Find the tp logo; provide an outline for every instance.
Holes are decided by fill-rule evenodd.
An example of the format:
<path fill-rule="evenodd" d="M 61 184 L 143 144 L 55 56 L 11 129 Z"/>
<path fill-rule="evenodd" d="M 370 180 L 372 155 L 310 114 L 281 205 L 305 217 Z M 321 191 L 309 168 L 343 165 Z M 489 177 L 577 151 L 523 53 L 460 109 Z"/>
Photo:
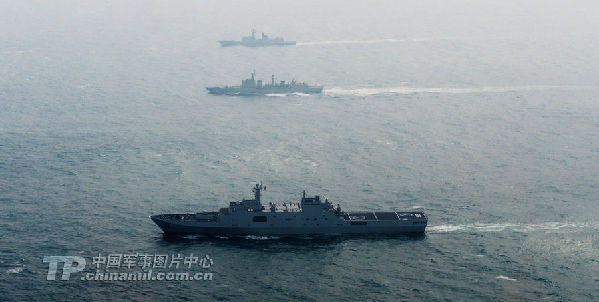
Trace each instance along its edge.
<path fill-rule="evenodd" d="M 43 263 L 49 263 L 49 268 L 47 276 L 47 280 L 55 280 L 58 264 L 60 262 L 64 262 L 63 270 L 61 280 L 69 280 L 71 273 L 79 272 L 83 270 L 86 266 L 86 262 L 85 258 L 77 256 L 44 256 Z M 74 268 L 73 263 L 77 264 Z"/>

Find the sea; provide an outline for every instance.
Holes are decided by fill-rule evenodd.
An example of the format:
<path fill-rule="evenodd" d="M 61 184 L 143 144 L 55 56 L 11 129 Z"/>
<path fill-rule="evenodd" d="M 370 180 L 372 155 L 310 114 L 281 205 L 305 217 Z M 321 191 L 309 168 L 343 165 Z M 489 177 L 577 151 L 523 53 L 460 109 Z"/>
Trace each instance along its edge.
<path fill-rule="evenodd" d="M 0 5 L 0 301 L 15 301 L 587 301 L 599 301 L 599 40 L 596 2 L 473 1 L 58 1 L 3 1 Z M 319 195 L 349 211 L 424 211 L 429 223 L 423 236 L 347 237 L 165 237 L 148 216 L 155 214 L 212 211 L 253 195 L 250 190 L 257 182 L 264 185 L 263 202 L 299 202 L 303 189 L 310 195 Z M 257 79 L 295 80 L 324 86 L 324 93 L 240 97 L 208 95 L 206 86 L 238 85 L 254 71 Z M 298 41 L 296 46 L 259 48 L 221 47 L 217 40 L 238 40 L 253 28 L 268 35 Z M 96 272 L 145 272 L 152 268 L 153 273 L 200 272 L 203 280 L 96 280 Z M 135 255 L 134 267 L 125 266 L 124 258 Z M 150 255 L 153 264 L 141 265 L 142 255 Z M 169 266 L 160 268 L 159 258 L 165 254 Z M 181 267 L 171 267 L 181 257 Z"/>

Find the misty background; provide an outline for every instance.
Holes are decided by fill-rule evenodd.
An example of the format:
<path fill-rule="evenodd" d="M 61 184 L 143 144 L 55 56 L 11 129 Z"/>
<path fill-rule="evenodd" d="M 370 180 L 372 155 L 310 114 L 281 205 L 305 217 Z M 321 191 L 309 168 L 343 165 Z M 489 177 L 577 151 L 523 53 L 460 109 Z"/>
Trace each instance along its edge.
<path fill-rule="evenodd" d="M 597 300 L 598 265 L 599 127 L 599 4 L 594 1 L 59 1 L 0 1 L 0 281 L 0 291 L 6 300 L 103 297 L 141 299 L 248 299 L 265 296 L 270 299 L 431 300 Z M 377 240 L 359 239 L 296 244 L 267 239 L 238 243 L 195 241 L 167 242 L 148 218 L 150 214 L 215 210 L 250 194 L 249 187 L 258 180 L 267 185 L 264 201 L 297 201 L 302 190 L 325 196 L 345 210 L 424 210 L 430 219 L 425 238 Z M 60 285 L 46 283 L 47 265 L 41 262 L 43 255 L 94 255 L 113 252 L 187 253 L 198 250 L 215 257 L 215 281 L 209 284 L 105 283 L 66 282 Z M 254 70 L 258 79 L 296 80 L 325 86 L 322 96 L 293 95 L 244 98 L 207 95 L 206 86 L 237 85 Z M 239 40 L 253 28 L 270 36 L 298 41 L 296 46 L 262 48 L 220 47 L 217 40 Z"/>

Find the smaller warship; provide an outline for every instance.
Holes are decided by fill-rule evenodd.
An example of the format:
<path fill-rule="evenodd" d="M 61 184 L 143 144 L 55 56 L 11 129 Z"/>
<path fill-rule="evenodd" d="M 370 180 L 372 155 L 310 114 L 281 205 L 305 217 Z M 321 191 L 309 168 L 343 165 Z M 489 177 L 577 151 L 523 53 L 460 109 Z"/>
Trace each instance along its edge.
<path fill-rule="evenodd" d="M 317 94 L 322 92 L 324 86 L 312 86 L 305 83 L 299 83 L 294 80 L 290 82 L 282 81 L 275 83 L 275 76 L 272 74 L 271 83 L 269 84 L 264 84 L 262 80 L 255 80 L 255 73 L 252 73 L 249 79 L 242 80 L 241 86 L 208 87 L 207 88 L 210 94 L 221 95 L 248 96 L 252 96 L 274 94 L 302 93 L 305 94 Z"/>
<path fill-rule="evenodd" d="M 279 46 L 296 45 L 296 41 L 286 41 L 282 38 L 278 37 L 274 38 L 269 38 L 266 34 L 262 33 L 261 39 L 255 39 L 255 30 L 251 30 L 251 36 L 242 37 L 242 41 L 223 41 L 225 40 L 218 41 L 221 45 L 223 47 L 235 46 L 239 45 L 249 47 Z"/>

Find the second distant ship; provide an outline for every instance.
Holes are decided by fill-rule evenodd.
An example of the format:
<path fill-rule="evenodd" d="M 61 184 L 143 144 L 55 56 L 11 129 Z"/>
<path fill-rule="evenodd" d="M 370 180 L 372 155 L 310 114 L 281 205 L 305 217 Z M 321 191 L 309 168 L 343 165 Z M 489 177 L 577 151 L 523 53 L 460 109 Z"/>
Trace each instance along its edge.
<path fill-rule="evenodd" d="M 255 34 L 255 30 L 252 29 L 251 36 L 243 37 L 241 41 L 227 41 L 223 40 L 219 41 L 222 47 L 236 46 L 238 45 L 250 47 L 278 46 L 296 45 L 296 41 L 286 41 L 282 38 L 278 37 L 274 38 L 270 38 L 263 33 L 261 39 L 256 39 Z"/>
<path fill-rule="evenodd" d="M 312 86 L 305 83 L 299 83 L 294 80 L 290 82 L 282 81 L 275 83 L 275 78 L 272 74 L 271 84 L 267 84 L 260 80 L 255 80 L 255 75 L 253 72 L 250 79 L 242 80 L 241 86 L 208 87 L 207 88 L 210 94 L 223 95 L 250 96 L 274 94 L 286 94 L 293 93 L 314 94 L 318 94 L 322 92 L 324 86 Z"/>

